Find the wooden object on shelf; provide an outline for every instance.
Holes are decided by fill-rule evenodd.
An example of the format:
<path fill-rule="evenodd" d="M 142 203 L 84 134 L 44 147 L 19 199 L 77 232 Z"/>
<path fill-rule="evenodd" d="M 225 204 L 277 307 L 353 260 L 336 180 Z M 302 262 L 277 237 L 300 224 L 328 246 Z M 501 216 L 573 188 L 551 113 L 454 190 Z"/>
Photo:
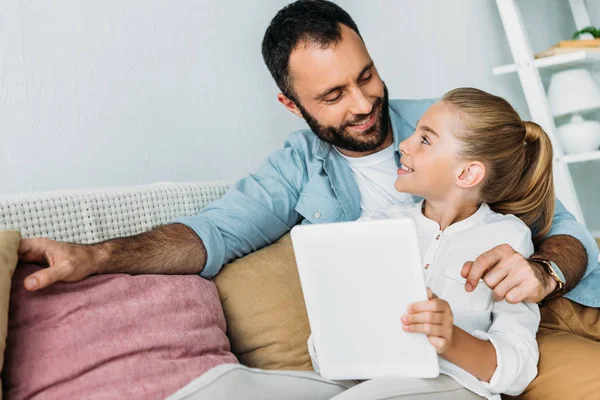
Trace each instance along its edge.
<path fill-rule="evenodd" d="M 561 41 L 556 45 L 552 47 L 567 48 L 574 48 L 572 47 L 578 48 L 585 47 L 583 48 L 592 47 L 600 47 L 600 39 L 592 39 L 588 40 L 565 40 Z"/>
<path fill-rule="evenodd" d="M 535 58 L 541 58 L 584 50 L 595 52 L 600 52 L 600 39 L 592 39 L 588 40 L 565 40 L 561 41 L 557 44 L 539 53 L 535 54 Z"/>

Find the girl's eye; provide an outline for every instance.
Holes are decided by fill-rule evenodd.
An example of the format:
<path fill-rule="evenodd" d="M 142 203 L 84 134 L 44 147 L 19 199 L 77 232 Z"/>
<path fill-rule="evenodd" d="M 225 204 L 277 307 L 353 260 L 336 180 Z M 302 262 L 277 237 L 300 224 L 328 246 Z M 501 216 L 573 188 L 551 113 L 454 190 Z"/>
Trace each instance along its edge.
<path fill-rule="evenodd" d="M 421 136 L 421 140 L 420 143 L 424 144 L 429 145 L 431 144 L 426 136 Z"/>

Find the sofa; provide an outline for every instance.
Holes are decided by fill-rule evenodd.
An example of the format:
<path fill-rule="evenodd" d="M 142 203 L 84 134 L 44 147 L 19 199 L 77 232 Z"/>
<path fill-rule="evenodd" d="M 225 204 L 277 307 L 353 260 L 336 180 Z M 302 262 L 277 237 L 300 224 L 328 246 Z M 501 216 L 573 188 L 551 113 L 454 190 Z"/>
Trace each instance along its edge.
<path fill-rule="evenodd" d="M 113 274 L 93 276 L 76 283 L 60 283 L 38 292 L 26 292 L 23 287 L 24 277 L 42 266 L 14 264 L 15 256 L 2 257 L 2 239 L 0 235 L 0 266 L 10 281 L 4 307 L 8 309 L 4 358 L 1 379 L 5 398 L 172 399 L 329 399 L 342 400 L 365 399 L 478 399 L 451 379 L 443 376 L 436 380 L 388 378 L 363 382 L 326 380 L 312 370 L 306 347 L 309 328 L 288 234 L 276 243 L 227 265 L 213 281 L 194 275 L 141 275 Z M 17 232 L 24 237 L 44 237 L 62 241 L 87 244 L 140 233 L 184 215 L 193 215 L 225 193 L 231 183 L 218 182 L 160 183 L 143 186 L 6 195 L 0 195 L 0 231 L 13 231 L 13 249 Z"/>

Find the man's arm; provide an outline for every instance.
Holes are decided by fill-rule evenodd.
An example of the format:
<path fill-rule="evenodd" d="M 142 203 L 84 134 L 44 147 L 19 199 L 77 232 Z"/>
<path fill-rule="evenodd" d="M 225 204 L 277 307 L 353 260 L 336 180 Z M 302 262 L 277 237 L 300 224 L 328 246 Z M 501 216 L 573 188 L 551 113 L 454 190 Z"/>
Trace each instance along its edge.
<path fill-rule="evenodd" d="M 26 287 L 40 289 L 58 281 L 75 282 L 92 274 L 121 272 L 130 274 L 149 273 L 173 274 L 200 273 L 205 279 L 216 275 L 222 266 L 233 258 L 240 257 L 275 241 L 293 227 L 301 217 L 295 209 L 306 172 L 305 161 L 288 139 L 284 148 L 272 153 L 258 171 L 237 182 L 222 198 L 210 204 L 196 216 L 179 218 L 174 223 L 133 237 L 117 239 L 94 245 L 80 245 L 56 242 L 48 239 L 28 239 L 22 241 L 20 255 L 21 262 L 45 263 L 51 267 L 35 273 L 35 286 L 28 286 L 30 281 L 26 280 Z M 295 144 L 306 152 L 310 144 L 301 135 L 296 135 Z"/>
<path fill-rule="evenodd" d="M 39 290 L 58 281 L 75 282 L 93 274 L 107 273 L 150 274 L 191 274 L 201 272 L 204 267 L 207 257 L 203 243 L 193 230 L 182 224 L 172 224 L 159 227 L 147 232 L 129 237 L 115 239 L 91 245 L 56 242 L 45 238 L 22 239 L 19 248 L 19 257 L 21 262 L 44 264 L 49 266 L 25 278 L 25 287 L 29 290 Z"/>
<path fill-rule="evenodd" d="M 306 163 L 302 155 L 294 148 L 288 139 L 284 148 L 272 153 L 257 171 L 235 183 L 222 198 L 212 203 L 195 216 L 179 218 L 174 221 L 186 225 L 195 231 L 202 240 L 207 251 L 206 265 L 201 274 L 204 278 L 210 278 L 216 275 L 222 266 L 233 259 L 241 257 L 274 242 L 291 229 L 301 218 L 300 214 L 295 210 L 306 175 Z M 306 151 L 307 143 L 297 143 L 304 137 L 296 136 L 295 142 Z"/>
<path fill-rule="evenodd" d="M 556 283 L 542 266 L 536 262 L 531 262 L 506 244 L 494 248 L 478 257 L 474 262 L 467 262 L 463 268 L 462 274 L 467 280 L 467 290 L 475 287 L 481 278 L 493 290 L 494 300 L 499 301 L 504 299 L 511 303 L 517 303 L 522 301 L 533 302 L 540 302 L 555 290 Z M 573 215 L 566 210 L 561 202 L 557 200 L 551 230 L 545 239 L 540 243 L 534 256 L 554 261 L 566 277 L 566 291 L 573 289 L 582 278 L 598 267 L 598 247 L 591 235 L 583 225 L 577 222 Z"/>
<path fill-rule="evenodd" d="M 553 261 L 559 266 L 566 280 L 564 292 L 572 290 L 580 281 L 584 275 L 588 264 L 588 256 L 585 248 L 578 240 L 571 236 L 565 235 L 555 235 L 547 238 L 541 242 L 534 256 L 544 259 Z M 539 280 L 542 284 L 541 291 L 544 299 L 555 290 L 557 283 L 547 272 L 540 263 L 530 262 Z"/>

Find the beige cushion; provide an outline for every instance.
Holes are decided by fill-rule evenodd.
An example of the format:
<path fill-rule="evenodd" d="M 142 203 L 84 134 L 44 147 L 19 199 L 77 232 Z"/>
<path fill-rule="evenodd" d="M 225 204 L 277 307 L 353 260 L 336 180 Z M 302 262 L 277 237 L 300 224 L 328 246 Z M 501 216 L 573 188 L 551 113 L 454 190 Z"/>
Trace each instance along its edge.
<path fill-rule="evenodd" d="M 20 233 L 15 231 L 0 231 L 0 371 L 4 361 L 4 352 L 6 344 L 10 291 L 11 279 L 16 267 L 18 260 L 18 250 L 20 239 Z M 0 399 L 2 395 L 2 387 L 0 381 Z"/>
<path fill-rule="evenodd" d="M 287 233 L 275 243 L 226 265 L 214 279 L 218 287 L 227 323 L 227 332 L 230 339 L 233 353 L 237 355 L 241 363 L 254 368 L 300 370 L 313 370 L 306 344 L 310 330 L 290 237 Z"/>

